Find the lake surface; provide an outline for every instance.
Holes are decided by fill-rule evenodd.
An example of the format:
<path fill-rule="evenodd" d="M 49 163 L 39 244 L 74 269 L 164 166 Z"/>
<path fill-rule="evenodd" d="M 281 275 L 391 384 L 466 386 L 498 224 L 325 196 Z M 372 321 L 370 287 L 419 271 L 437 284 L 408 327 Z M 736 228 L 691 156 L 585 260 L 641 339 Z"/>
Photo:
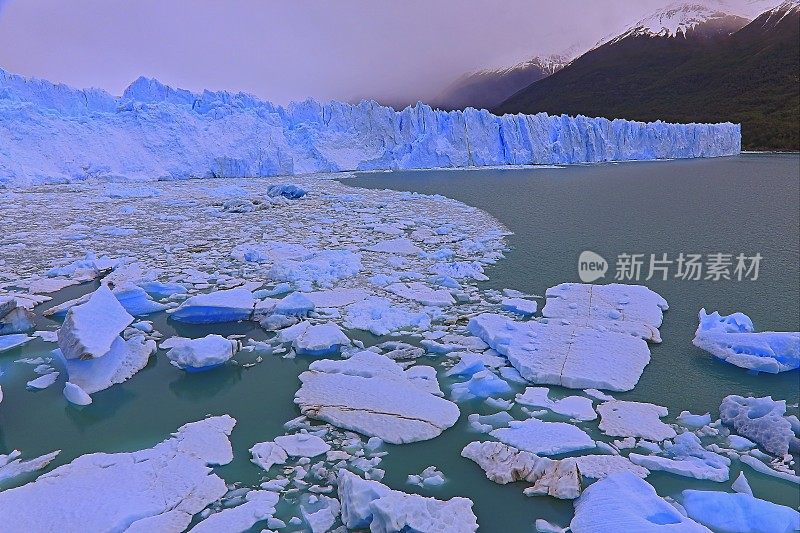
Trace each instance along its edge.
<path fill-rule="evenodd" d="M 730 158 L 577 166 L 549 169 L 398 172 L 359 175 L 344 182 L 355 186 L 445 195 L 489 212 L 515 234 L 507 238 L 511 248 L 505 259 L 487 270 L 489 287 L 517 289 L 542 296 L 547 288 L 563 282 L 578 282 L 578 257 L 583 250 L 595 251 L 611 263 L 605 280 L 613 282 L 615 259 L 620 253 L 654 255 L 675 259 L 680 252 L 703 254 L 727 253 L 763 256 L 757 281 L 652 280 L 641 282 L 662 295 L 670 305 L 660 329 L 663 343 L 651 346 L 652 359 L 634 390 L 614 397 L 665 405 L 673 416 L 686 409 L 694 413 L 711 412 L 716 419 L 722 398 L 730 394 L 765 396 L 786 400 L 795 415 L 800 397 L 800 375 L 797 370 L 777 375 L 754 374 L 720 361 L 692 345 L 699 310 L 748 313 L 758 330 L 800 331 L 800 156 L 796 154 L 748 154 Z M 800 503 L 799 487 L 748 471 L 754 495 L 797 508 Z M 527 505 L 520 513 L 532 518 L 546 512 L 558 522 L 561 509 L 552 499 L 518 501 L 516 488 L 494 498 L 485 512 Z M 713 490 L 728 489 L 727 483 L 696 482 L 656 472 L 647 479 L 665 496 L 692 486 Z M 442 438 L 415 446 L 420 452 L 408 451 L 405 460 L 414 462 L 416 453 L 440 454 L 447 445 Z M 463 483 L 477 484 L 483 473 L 475 469 L 475 475 L 464 476 Z M 733 462 L 731 480 L 738 474 L 738 466 Z M 389 461 L 397 460 L 401 452 L 394 452 Z"/>
<path fill-rule="evenodd" d="M 671 419 L 682 410 L 716 415 L 720 401 L 726 394 L 768 395 L 789 401 L 791 413 L 797 413 L 800 379 L 797 370 L 779 375 L 755 375 L 719 361 L 691 345 L 699 309 L 747 312 L 759 330 L 800 330 L 800 251 L 800 158 L 796 155 L 745 155 L 725 159 L 614 164 L 550 169 L 401 172 L 359 175 L 343 182 L 351 186 L 441 194 L 486 210 L 513 232 L 507 257 L 488 269 L 484 288 L 511 288 L 542 296 L 549 286 L 578 280 L 577 262 L 580 252 L 591 249 L 611 262 L 605 281 L 613 281 L 615 258 L 622 253 L 634 254 L 725 253 L 763 256 L 757 281 L 640 281 L 664 296 L 670 304 L 660 331 L 664 343 L 651 346 L 652 360 L 634 391 L 614 396 L 668 406 Z M 235 461 L 215 470 L 229 482 L 253 487 L 265 474 L 249 461 L 248 447 L 283 433 L 283 423 L 300 414 L 292 399 L 299 385 L 297 377 L 311 362 L 306 358 L 285 359 L 269 356 L 252 368 L 228 365 L 207 373 L 187 374 L 171 366 L 161 352 L 133 379 L 96 394 L 91 408 L 80 410 L 67 405 L 58 385 L 37 393 L 7 394 L 0 410 L 0 454 L 18 448 L 28 457 L 62 449 L 53 467 L 86 453 L 128 451 L 152 446 L 187 422 L 226 412 L 238 420 L 232 438 Z M 528 498 L 522 494 L 523 484 L 497 485 L 486 479 L 482 470 L 459 454 L 466 443 L 487 437 L 467 430 L 467 412 L 489 414 L 497 411 L 477 401 L 459 404 L 463 415 L 457 424 L 434 440 L 386 448 L 389 453 L 379 467 L 387 470 L 384 482 L 396 489 L 443 498 L 465 496 L 472 499 L 482 532 L 531 531 L 536 517 L 566 525 L 572 515 L 572 502 L 543 497 Z M 47 356 L 54 346 L 37 339 L 22 348 L 0 355 L 4 389 L 13 390 L 32 378 L 29 365 L 12 363 L 21 357 Z M 164 336 L 242 333 L 256 340 L 270 336 L 250 323 L 196 327 L 179 326 L 162 313 L 147 317 Z M 746 470 L 756 496 L 794 507 L 800 505 L 798 486 Z M 730 483 L 701 482 L 665 473 L 653 473 L 648 479 L 663 496 L 676 496 L 684 489 L 729 490 Z M 417 474 L 431 464 L 445 472 L 449 482 L 440 488 L 421 489 L 405 483 L 407 474 Z M 85 285 L 62 290 L 44 309 L 94 289 Z M 385 340 L 349 330 L 350 337 L 372 344 Z M 288 504 L 282 504 L 279 516 L 285 520 L 299 513 Z M 37 329 L 53 329 L 57 323 L 40 317 Z M 597 438 L 601 437 L 591 422 L 580 426 Z M 439 374 L 443 391 L 454 381 Z M 241 363 L 250 362 L 257 354 L 236 356 Z M 733 461 L 731 481 L 739 474 L 738 462 Z M 15 480 L 15 485 L 35 479 L 33 474 Z M 557 397 L 571 393 L 565 389 L 551 388 Z M 510 413 L 525 418 L 516 406 Z"/>

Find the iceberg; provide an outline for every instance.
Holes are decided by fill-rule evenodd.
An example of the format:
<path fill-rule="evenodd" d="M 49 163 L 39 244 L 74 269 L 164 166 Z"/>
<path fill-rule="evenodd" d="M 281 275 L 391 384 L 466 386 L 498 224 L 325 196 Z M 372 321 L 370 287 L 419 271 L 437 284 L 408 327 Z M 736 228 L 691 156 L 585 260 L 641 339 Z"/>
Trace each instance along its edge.
<path fill-rule="evenodd" d="M 108 352 L 101 357 L 90 359 L 67 359 L 64 355 L 62 350 L 54 350 L 54 355 L 64 363 L 69 382 L 83 390 L 87 394 L 92 394 L 128 380 L 147 365 L 149 359 L 156 351 L 156 341 L 145 339 L 141 334 L 126 340 L 119 336 L 114 340 Z"/>
<path fill-rule="evenodd" d="M 207 517 L 190 530 L 195 533 L 215 533 L 219 532 L 242 533 L 248 531 L 257 523 L 271 517 L 275 512 L 279 497 L 276 493 L 264 490 L 251 490 L 245 496 L 245 502 L 234 507 L 224 509 Z"/>
<path fill-rule="evenodd" d="M 657 442 L 676 437 L 676 433 L 674 429 L 660 420 L 660 418 L 668 415 L 668 408 L 650 403 L 628 401 L 612 400 L 601 404 L 596 408 L 601 418 L 599 429 L 608 435 L 620 437 L 636 437 Z"/>
<path fill-rule="evenodd" d="M 339 361 L 326 359 L 313 362 L 299 377 L 302 384 L 293 399 L 305 416 L 328 422 L 338 427 L 355 431 L 371 437 L 376 436 L 389 443 L 396 444 L 432 439 L 448 428 L 454 425 L 460 414 L 456 404 L 432 394 L 427 379 L 410 379 L 401 366 L 385 356 L 369 351 L 361 351 L 348 359 Z"/>
<path fill-rule="evenodd" d="M 709 314 L 702 308 L 699 315 L 699 324 L 693 341 L 694 345 L 710 353 L 721 360 L 739 367 L 762 372 L 777 373 L 797 369 L 800 365 L 800 332 L 755 332 L 752 322 L 746 314 L 739 313 L 723 316 L 716 312 Z"/>
<path fill-rule="evenodd" d="M 664 447 L 664 452 L 668 457 L 649 456 L 632 453 L 628 456 L 631 462 L 653 471 L 660 470 L 692 478 L 723 482 L 729 480 L 729 471 L 730 459 L 726 457 L 704 449 L 701 444 L 700 440 L 694 433 L 686 432 L 675 437 L 674 442 L 665 442 Z"/>
<path fill-rule="evenodd" d="M 0 454 L 0 486 L 6 481 L 23 474 L 36 471 L 44 468 L 61 452 L 59 450 L 27 460 L 20 459 L 21 453 L 17 450 L 13 450 L 8 454 Z"/>
<path fill-rule="evenodd" d="M 0 523 L 4 530 L 33 532 L 57 530 L 62 532 L 107 531 L 183 531 L 189 524 L 193 515 L 228 492 L 224 480 L 212 472 L 209 466 L 229 463 L 233 458 L 229 436 L 235 424 L 235 419 L 225 415 L 209 418 L 182 426 L 172 437 L 149 449 L 126 453 L 95 453 L 84 455 L 39 477 L 35 482 L 0 492 Z M 164 523 L 181 524 L 178 528 L 164 529 Z"/>
<path fill-rule="evenodd" d="M 551 400 L 549 397 L 549 389 L 545 387 L 527 387 L 524 392 L 516 395 L 516 401 L 518 404 L 536 407 L 543 407 L 556 413 L 582 421 L 587 421 L 596 419 L 597 415 L 593 407 L 593 403 L 591 399 L 579 396 L 570 396 L 557 400 Z"/>
<path fill-rule="evenodd" d="M 546 422 L 533 418 L 523 421 L 509 421 L 509 427 L 494 430 L 489 434 L 504 443 L 518 449 L 539 455 L 556 455 L 575 451 L 596 448 L 596 443 L 583 430 L 570 424 L 561 422 Z"/>
<path fill-rule="evenodd" d="M 570 524 L 570 530 L 574 533 L 596 533 L 619 532 L 654 533 L 711 533 L 708 528 L 683 515 L 674 507 L 658 495 L 650 484 L 630 472 L 619 472 L 611 475 L 593 484 L 585 490 L 575 503 L 575 515 Z"/>
<path fill-rule="evenodd" d="M 757 443 L 770 453 L 777 456 L 782 457 L 791 451 L 796 452 L 800 451 L 800 440 L 796 437 L 789 417 L 784 416 L 786 411 L 786 404 L 784 400 L 777 401 L 768 396 L 759 398 L 730 395 L 724 398 L 720 406 L 720 417 L 723 423 L 733 428 L 735 432 Z"/>
<path fill-rule="evenodd" d="M 338 493 L 341 504 L 341 521 L 348 530 L 357 530 L 368 529 L 374 533 L 386 533 L 400 531 L 471 533 L 478 530 L 477 519 L 472 510 L 472 501 L 462 497 L 455 497 L 445 501 L 394 490 L 374 480 L 365 480 L 346 470 L 340 470 L 338 474 Z"/>
<path fill-rule="evenodd" d="M 256 301 L 251 291 L 241 288 L 222 290 L 190 297 L 171 313 L 170 318 L 176 321 L 192 324 L 204 324 L 241 321 L 251 319 L 256 305 Z"/>
<path fill-rule="evenodd" d="M 791 532 L 800 530 L 800 513 L 794 509 L 756 498 L 749 494 L 712 491 L 684 490 L 682 494 L 682 504 L 690 518 L 720 533 L 764 533 Z"/>
<path fill-rule="evenodd" d="M 298 434 L 275 437 L 274 442 L 284 450 L 288 456 L 299 457 L 314 457 L 328 452 L 332 447 L 319 437 L 311 434 L 298 433 Z"/>
<path fill-rule="evenodd" d="M 506 358 L 529 383 L 556 385 L 572 388 L 595 388 L 625 391 L 633 389 L 650 359 L 650 353 L 646 341 L 633 335 L 602 329 L 554 322 L 532 321 L 520 322 L 501 315 L 485 313 L 471 319 L 468 324 L 468 330 Z"/>
<path fill-rule="evenodd" d="M 188 372 L 197 372 L 216 368 L 231 359 L 238 351 L 240 347 L 239 341 L 228 339 L 219 335 L 211 334 L 199 339 L 192 339 L 177 337 L 173 337 L 162 342 L 160 348 L 168 350 L 166 355 L 172 365 Z"/>
<path fill-rule="evenodd" d="M 24 345 L 36 338 L 21 333 L 19 334 L 0 335 L 0 353 L 11 350 Z"/>
<path fill-rule="evenodd" d="M 20 299 L 11 295 L 0 295 L 0 335 L 20 334 L 28 331 L 34 328 L 34 315 Z"/>
<path fill-rule="evenodd" d="M 741 152 L 741 127 L 736 124 L 690 124 L 646 123 L 616 119 L 521 114 L 497 116 L 485 110 L 441 111 L 421 103 L 397 111 L 368 100 L 355 105 L 338 102 L 320 103 L 310 100 L 281 107 L 243 93 L 211 92 L 195 93 L 166 86 L 154 79 L 138 78 L 118 98 L 97 89 L 77 89 L 36 79 L 29 79 L 0 70 L 0 137 L 10 140 L 0 155 L 0 186 L 24 187 L 34 184 L 118 177 L 141 180 L 165 178 L 270 176 L 357 170 L 378 170 L 543 164 L 566 164 L 611 161 L 725 156 Z"/>
<path fill-rule="evenodd" d="M 64 322 L 58 333 L 58 344 L 64 358 L 68 360 L 100 358 L 110 351 L 114 342 L 120 338 L 120 333 L 135 320 L 120 303 L 109 288 L 102 284 L 85 303 L 71 307 L 67 312 Z"/>

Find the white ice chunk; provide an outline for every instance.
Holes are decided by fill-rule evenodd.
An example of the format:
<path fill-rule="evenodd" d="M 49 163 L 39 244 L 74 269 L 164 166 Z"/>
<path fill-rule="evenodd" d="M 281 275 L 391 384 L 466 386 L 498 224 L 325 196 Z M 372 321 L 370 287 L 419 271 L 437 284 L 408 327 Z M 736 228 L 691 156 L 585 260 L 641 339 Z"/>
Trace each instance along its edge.
<path fill-rule="evenodd" d="M 516 402 L 523 405 L 546 408 L 556 413 L 583 421 L 593 420 L 598 417 L 593 407 L 593 402 L 588 398 L 577 396 L 570 396 L 557 400 L 552 400 L 548 397 L 549 389 L 545 387 L 527 387 L 523 393 L 516 395 Z"/>
<path fill-rule="evenodd" d="M 255 307 L 256 301 L 251 291 L 243 288 L 236 288 L 192 296 L 182 303 L 170 316 L 173 320 L 193 324 L 202 324 L 232 322 L 251 319 Z"/>
<path fill-rule="evenodd" d="M 67 382 L 64 387 L 63 392 L 64 397 L 71 403 L 75 405 L 82 406 L 88 405 L 92 403 L 91 397 L 80 387 L 70 382 Z"/>
<path fill-rule="evenodd" d="M 106 286 L 101 286 L 92 295 L 87 302 L 70 308 L 58 333 L 58 343 L 65 360 L 100 358 L 109 352 L 122 331 L 133 322 L 134 318 L 130 315 Z"/>
<path fill-rule="evenodd" d="M 181 512 L 191 516 L 228 492 L 225 482 L 213 472 L 208 465 L 226 464 L 232 460 L 233 454 L 228 437 L 236 421 L 228 416 L 219 416 L 184 425 L 170 438 L 152 448 L 135 452 L 110 454 L 98 453 L 84 455 L 39 477 L 35 482 L 0 492 L 0 523 L 7 531 L 51 531 L 55 523 L 59 532 L 123 531 L 130 527 L 139 528 L 138 522 L 169 513 Z"/>
<path fill-rule="evenodd" d="M 609 436 L 630 437 L 639 437 L 656 442 L 676 437 L 676 431 L 659 419 L 669 414 L 666 407 L 648 403 L 616 400 L 602 403 L 596 408 L 602 419 L 598 428 Z"/>
<path fill-rule="evenodd" d="M 785 415 L 787 403 L 783 400 L 776 401 L 769 396 L 759 398 L 730 395 L 724 398 L 720 406 L 720 417 L 723 423 L 733 428 L 735 432 L 756 442 L 771 454 L 781 457 L 792 451 L 796 452 L 800 451 L 800 441 L 794 434 L 791 422 Z"/>
<path fill-rule="evenodd" d="M 676 436 L 673 443 L 668 442 L 664 444 L 664 452 L 668 457 L 648 456 L 633 453 L 629 454 L 629 458 L 633 463 L 647 468 L 652 471 L 661 470 L 688 477 L 719 482 L 727 481 L 729 477 L 729 466 L 731 461 L 726 457 L 704 449 L 701 444 L 700 440 L 694 433 L 686 432 Z"/>
<path fill-rule="evenodd" d="M 325 453 L 331 449 L 331 446 L 318 436 L 304 433 L 297 433 L 297 434 L 275 437 L 274 442 L 284 450 L 289 456 L 300 457 L 313 457 Z"/>
<path fill-rule="evenodd" d="M 304 294 L 314 305 L 317 308 L 326 308 L 343 307 L 366 299 L 371 294 L 364 289 L 352 288 L 336 288 L 331 290 L 309 292 Z"/>
<path fill-rule="evenodd" d="M 663 319 L 663 311 L 669 308 L 665 299 L 645 286 L 639 285 L 612 284 L 602 285 L 570 283 L 565 283 L 549 288 L 546 292 L 547 301 L 542 311 L 544 317 L 568 320 L 571 324 L 585 326 L 602 328 L 634 335 L 653 342 L 660 342 L 659 328 Z"/>
<path fill-rule="evenodd" d="M 250 450 L 251 456 L 251 461 L 265 470 L 269 470 L 274 464 L 284 464 L 288 457 L 286 451 L 276 443 L 270 441 L 255 444 Z"/>
<path fill-rule="evenodd" d="M 553 455 L 580 450 L 595 448 L 596 444 L 584 431 L 577 427 L 567 423 L 557 422 L 546 422 L 533 418 L 523 421 L 513 421 L 509 423 L 509 427 L 494 430 L 489 434 L 509 445 L 525 451 L 540 455 Z"/>
<path fill-rule="evenodd" d="M 9 335 L 4 335 L 0 336 L 0 353 L 11 350 L 15 348 L 19 347 L 33 340 L 35 337 L 30 337 L 25 334 L 11 334 Z"/>
<path fill-rule="evenodd" d="M 394 361 L 373 352 L 365 351 L 343 361 L 326 360 L 316 361 L 310 365 L 309 370 L 299 375 L 302 385 L 295 395 L 295 401 L 306 416 L 326 421 L 338 427 L 377 437 L 394 444 L 431 439 L 455 423 L 459 416 L 459 410 L 455 404 L 431 394 L 429 387 L 411 380 Z"/>
<path fill-rule="evenodd" d="M 59 450 L 28 460 L 23 461 L 20 457 L 22 453 L 17 450 L 13 450 L 7 455 L 0 454 L 0 486 L 2 486 L 3 482 L 23 474 L 36 471 L 42 469 L 48 465 L 60 452 Z"/>
<path fill-rule="evenodd" d="M 135 336 L 126 341 L 122 337 L 118 337 L 112 344 L 110 349 L 103 357 L 83 360 L 77 359 L 64 359 L 62 351 L 58 350 L 52 352 L 62 360 L 66 368 L 69 381 L 79 387 L 89 395 L 130 379 L 135 374 L 146 366 L 149 359 L 156 351 L 156 343 L 141 336 Z"/>
<path fill-rule="evenodd" d="M 742 470 L 739 474 L 735 481 L 733 482 L 731 487 L 735 492 L 740 493 L 747 494 L 751 496 L 753 495 L 752 490 Z"/>
<path fill-rule="evenodd" d="M 480 338 L 501 354 L 505 356 L 524 378 L 533 383 L 559 385 L 571 388 L 599 388 L 620 391 L 631 390 L 636 384 L 644 368 L 650 362 L 650 353 L 646 342 L 638 337 L 605 329 L 541 321 L 516 322 L 502 315 L 482 314 L 470 320 L 468 327 L 469 331 Z"/>
<path fill-rule="evenodd" d="M 406 299 L 416 301 L 424 305 L 431 306 L 439 306 L 443 307 L 451 305 L 456 302 L 449 291 L 444 289 L 434 289 L 422 282 L 412 282 L 408 283 L 395 283 L 386 287 L 386 290 Z"/>
<path fill-rule="evenodd" d="M 501 301 L 501 309 L 525 316 L 532 315 L 536 313 L 538 306 L 536 301 L 519 298 L 506 298 Z"/>
<path fill-rule="evenodd" d="M 237 352 L 240 345 L 238 341 L 228 339 L 219 335 L 212 334 L 202 338 L 192 339 L 177 337 L 172 337 L 161 343 L 161 349 L 169 349 L 166 354 L 172 365 L 190 372 L 202 371 L 218 367 L 232 358 Z"/>
<path fill-rule="evenodd" d="M 718 532 L 725 533 L 765 533 L 800 531 L 800 513 L 794 509 L 756 498 L 748 494 L 712 491 L 684 490 L 682 494 L 682 504 L 690 518 Z"/>
<path fill-rule="evenodd" d="M 384 240 L 368 247 L 367 250 L 375 252 L 380 252 L 399 255 L 419 255 L 424 251 L 417 246 L 410 240 L 406 238 L 396 238 L 398 239 Z"/>
<path fill-rule="evenodd" d="M 331 354 L 350 344 L 350 340 L 337 324 L 330 322 L 322 324 L 309 325 L 293 339 L 292 344 L 297 353 L 314 356 L 319 356 Z"/>
<path fill-rule="evenodd" d="M 575 502 L 575 515 L 570 524 L 570 528 L 573 533 L 598 533 L 621 532 L 652 533 L 711 533 L 707 528 L 682 515 L 677 509 L 658 495 L 651 485 L 631 472 L 618 472 L 590 485 Z"/>
<path fill-rule="evenodd" d="M 705 309 L 701 309 L 699 316 L 699 324 L 693 341 L 694 345 L 729 363 L 743 368 L 770 373 L 786 372 L 800 367 L 800 332 L 755 332 L 752 322 L 748 316 L 742 313 L 734 313 L 723 317 L 717 312 L 707 315 Z"/>
<path fill-rule="evenodd" d="M 457 497 L 444 501 L 393 490 L 377 481 L 363 479 L 345 470 L 340 470 L 338 476 L 338 493 L 341 504 L 341 520 L 349 530 L 368 529 L 374 533 L 386 533 L 400 531 L 463 533 L 471 533 L 478 529 L 477 520 L 472 510 L 472 501 L 466 498 Z"/>
<path fill-rule="evenodd" d="M 415 313 L 406 308 L 392 303 L 387 299 L 379 297 L 370 297 L 362 301 L 346 306 L 345 327 L 369 331 L 376 335 L 386 335 L 394 331 L 405 329 L 428 329 L 432 321 L 426 313 Z"/>
<path fill-rule="evenodd" d="M 50 372 L 39 377 L 33 380 L 27 382 L 27 387 L 31 389 L 42 390 L 47 388 L 53 384 L 57 379 L 59 375 L 59 372 Z"/>
<path fill-rule="evenodd" d="M 254 490 L 247 493 L 245 497 L 246 501 L 240 505 L 212 514 L 203 520 L 190 531 L 194 533 L 216 533 L 220 532 L 233 533 L 243 533 L 250 530 L 255 524 L 272 516 L 275 512 L 275 507 L 280 497 L 274 492 L 262 490 Z"/>

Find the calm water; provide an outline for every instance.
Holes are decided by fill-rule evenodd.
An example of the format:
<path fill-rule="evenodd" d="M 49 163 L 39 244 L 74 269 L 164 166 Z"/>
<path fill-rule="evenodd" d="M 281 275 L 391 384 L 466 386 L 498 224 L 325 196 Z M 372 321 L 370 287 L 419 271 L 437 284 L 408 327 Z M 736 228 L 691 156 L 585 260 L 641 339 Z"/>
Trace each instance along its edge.
<path fill-rule="evenodd" d="M 350 185 L 444 194 L 488 211 L 514 232 L 506 259 L 487 271 L 491 279 L 485 286 L 543 294 L 546 288 L 565 281 L 577 281 L 577 256 L 582 250 L 594 250 L 612 261 L 619 253 L 740 253 L 764 256 L 758 281 L 693 282 L 676 280 L 644 282 L 667 299 L 670 305 L 661 331 L 664 343 L 652 347 L 652 359 L 635 391 L 617 396 L 666 405 L 674 416 L 683 409 L 716 415 L 721 398 L 731 393 L 766 395 L 787 399 L 796 413 L 800 385 L 797 371 L 777 376 L 755 375 L 719 362 L 691 345 L 698 309 L 747 312 L 759 329 L 800 330 L 799 255 L 800 156 L 792 155 L 747 155 L 728 159 L 608 165 L 534 170 L 411 172 L 362 175 L 346 182 Z M 228 480 L 253 485 L 263 478 L 262 472 L 249 462 L 248 447 L 283 433 L 282 424 L 300 414 L 291 401 L 309 359 L 287 360 L 269 356 L 250 370 L 230 365 L 207 373 L 187 374 L 171 366 L 161 354 L 130 381 L 93 395 L 95 403 L 81 411 L 65 404 L 59 384 L 35 394 L 20 389 L 33 376 L 30 365 L 13 364 L 14 359 L 47 354 L 53 346 L 37 339 L 25 347 L 0 355 L 5 397 L 0 410 L 0 454 L 18 448 L 28 457 L 58 449 L 63 451 L 53 465 L 63 464 L 84 453 L 134 450 L 154 445 L 183 424 L 211 414 L 229 413 L 239 421 L 232 436 L 235 460 L 217 471 Z M 444 498 L 459 495 L 473 499 L 482 532 L 530 531 L 536 517 L 566 524 L 572 515 L 572 504 L 550 498 L 529 498 L 522 495 L 523 484 L 500 486 L 489 482 L 477 465 L 459 456 L 464 444 L 484 437 L 466 431 L 466 414 L 456 426 L 432 441 L 388 447 L 385 482 L 394 488 Z M 268 335 L 247 325 L 180 328 L 160 314 L 150 318 L 165 336 L 244 333 L 257 340 Z M 747 471 L 756 496 L 796 507 L 800 502 L 797 486 Z M 655 473 L 648 478 L 662 495 L 677 495 L 684 488 L 728 489 L 730 484 L 694 481 L 672 475 Z M 441 468 L 450 481 L 441 488 L 422 490 L 404 483 L 407 474 L 418 473 L 431 464 Z M 94 289 L 84 286 L 63 291 L 46 308 Z M 491 413 L 495 410 L 476 404 L 461 404 L 462 412 Z M 53 329 L 57 323 L 40 318 L 39 329 Z M 370 344 L 380 341 L 367 335 L 348 332 Z M 284 508 L 280 516 L 285 519 L 297 513 Z M 246 363 L 256 356 L 243 354 L 236 358 Z M 450 380 L 440 375 L 444 390 Z M 734 462 L 731 480 L 739 473 Z"/>

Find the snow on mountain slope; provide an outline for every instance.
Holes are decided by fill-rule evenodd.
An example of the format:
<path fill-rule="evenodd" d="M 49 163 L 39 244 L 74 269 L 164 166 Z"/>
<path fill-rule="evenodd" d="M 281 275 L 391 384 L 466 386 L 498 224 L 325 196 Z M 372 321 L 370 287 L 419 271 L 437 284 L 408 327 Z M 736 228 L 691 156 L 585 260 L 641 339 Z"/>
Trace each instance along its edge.
<path fill-rule="evenodd" d="M 714 33 L 723 32 L 731 33 L 739 29 L 748 23 L 748 19 L 730 13 L 717 8 L 698 3 L 675 3 L 655 12 L 630 26 L 623 32 L 615 37 L 602 40 L 597 46 L 608 43 L 614 43 L 631 36 L 668 37 L 681 37 L 686 38 L 689 32 L 706 27 Z"/>
<path fill-rule="evenodd" d="M 485 110 L 437 111 L 421 103 L 398 112 L 366 100 L 356 105 L 333 102 L 321 104 L 311 100 L 280 107 L 243 93 L 213 92 L 194 93 L 168 87 L 153 79 L 139 78 L 118 98 L 96 89 L 81 90 L 13 75 L 0 70 L 0 187 L 24 187 L 42 183 L 67 182 L 92 178 L 149 180 L 200 177 L 238 177 L 304 174 L 318 172 L 536 164 L 563 164 L 606 161 L 721 156 L 740 152 L 741 127 L 733 124 L 666 124 L 540 114 L 495 116 Z"/>
<path fill-rule="evenodd" d="M 490 109 L 499 104 L 519 90 L 558 71 L 570 61 L 566 56 L 552 55 L 547 57 L 535 57 L 511 66 L 492 69 L 486 69 L 470 72 L 460 77 L 433 100 L 432 105 L 445 109 L 463 109 L 470 107 Z"/>
<path fill-rule="evenodd" d="M 788 16 L 795 15 L 800 13 L 800 0 L 787 0 L 763 13 L 759 17 L 759 19 L 763 19 L 762 27 L 773 27 L 777 25 Z"/>

